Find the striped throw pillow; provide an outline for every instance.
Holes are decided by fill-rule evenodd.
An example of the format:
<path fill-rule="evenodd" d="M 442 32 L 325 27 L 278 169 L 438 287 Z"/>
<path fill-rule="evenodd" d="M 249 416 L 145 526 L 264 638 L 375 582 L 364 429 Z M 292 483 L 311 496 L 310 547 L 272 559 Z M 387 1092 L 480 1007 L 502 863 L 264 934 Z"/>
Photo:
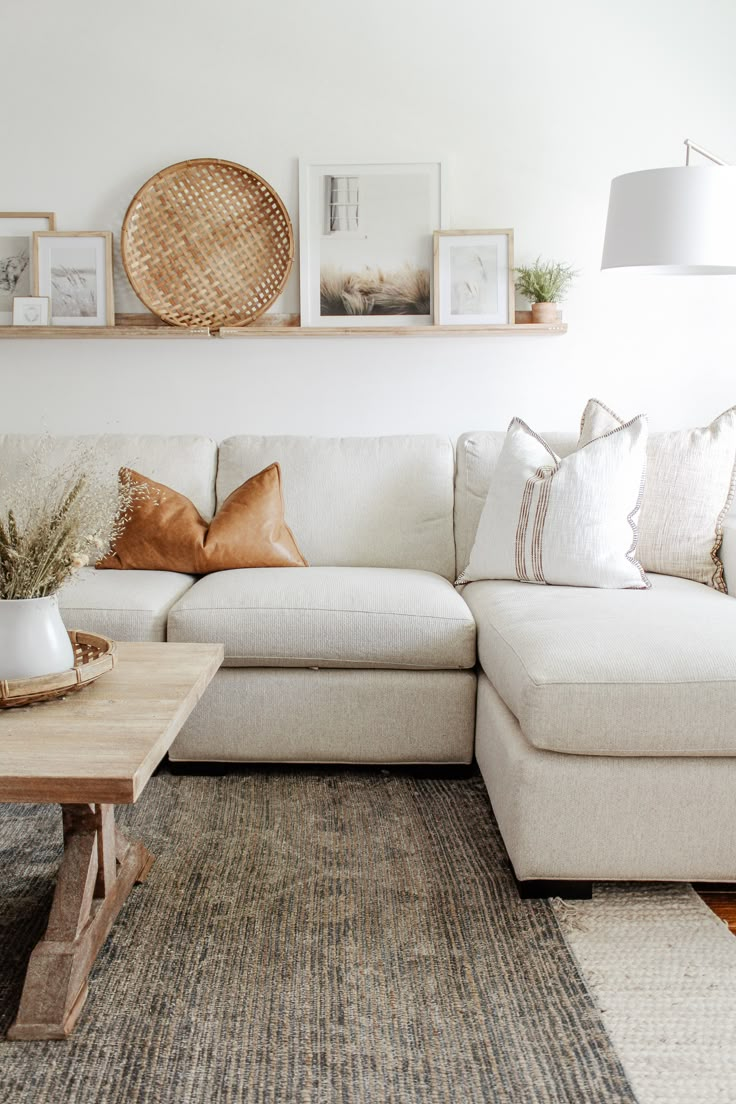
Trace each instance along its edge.
<path fill-rule="evenodd" d="M 636 555 L 637 521 L 642 495 L 646 459 L 647 421 L 642 415 L 560 459 L 543 439 L 518 418 L 512 420 L 492 479 L 467 567 L 458 580 L 458 584 L 485 579 L 511 579 L 529 583 L 612 588 L 648 589 L 649 583 Z"/>

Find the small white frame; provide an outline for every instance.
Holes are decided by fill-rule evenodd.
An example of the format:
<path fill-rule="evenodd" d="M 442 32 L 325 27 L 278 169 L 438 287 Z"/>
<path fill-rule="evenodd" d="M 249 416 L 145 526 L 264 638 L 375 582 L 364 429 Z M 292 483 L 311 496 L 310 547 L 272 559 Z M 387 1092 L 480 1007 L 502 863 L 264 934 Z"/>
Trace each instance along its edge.
<path fill-rule="evenodd" d="M 48 326 L 50 317 L 50 301 L 48 297 L 38 296 L 16 296 L 13 300 L 12 325 L 17 326 Z"/>

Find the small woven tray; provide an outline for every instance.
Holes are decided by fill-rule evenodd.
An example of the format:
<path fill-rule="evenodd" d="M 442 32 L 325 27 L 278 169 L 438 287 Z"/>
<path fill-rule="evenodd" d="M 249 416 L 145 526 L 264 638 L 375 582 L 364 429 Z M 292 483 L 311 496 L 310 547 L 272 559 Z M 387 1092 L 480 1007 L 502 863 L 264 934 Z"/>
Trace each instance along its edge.
<path fill-rule="evenodd" d="M 264 313 L 282 291 L 291 269 L 294 255 L 294 236 L 288 213 L 279 196 L 262 177 L 242 165 L 219 159 L 194 159 L 172 165 L 155 174 L 135 195 L 124 218 L 121 234 L 121 249 L 124 268 L 137 295 L 154 314 L 169 323 L 180 327 L 203 326 L 214 328 L 246 325 Z"/>
<path fill-rule="evenodd" d="M 74 667 L 61 673 L 20 680 L 0 680 L 0 708 L 12 708 L 56 699 L 79 690 L 112 669 L 116 662 L 116 647 L 114 642 L 102 636 L 71 629 L 69 635 L 75 654 Z"/>

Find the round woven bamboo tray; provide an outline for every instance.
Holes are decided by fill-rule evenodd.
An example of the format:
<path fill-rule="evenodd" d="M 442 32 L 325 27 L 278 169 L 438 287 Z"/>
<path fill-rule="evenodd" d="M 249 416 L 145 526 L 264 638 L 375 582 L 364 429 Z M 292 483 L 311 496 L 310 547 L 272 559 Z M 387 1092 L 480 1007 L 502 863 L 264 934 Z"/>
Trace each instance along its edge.
<path fill-rule="evenodd" d="M 74 667 L 61 673 L 20 680 L 0 680 L 0 708 L 9 708 L 49 701 L 79 690 L 113 668 L 116 661 L 116 647 L 114 642 L 102 636 L 70 629 L 69 636 L 74 648 L 75 658 Z"/>
<path fill-rule="evenodd" d="M 294 237 L 289 215 L 279 196 L 262 177 L 242 165 L 219 159 L 194 159 L 172 165 L 155 174 L 135 195 L 125 215 L 121 233 L 121 249 L 124 268 L 135 292 L 153 313 L 174 326 L 244 326 L 264 313 L 282 291 L 291 269 L 294 253 Z"/>

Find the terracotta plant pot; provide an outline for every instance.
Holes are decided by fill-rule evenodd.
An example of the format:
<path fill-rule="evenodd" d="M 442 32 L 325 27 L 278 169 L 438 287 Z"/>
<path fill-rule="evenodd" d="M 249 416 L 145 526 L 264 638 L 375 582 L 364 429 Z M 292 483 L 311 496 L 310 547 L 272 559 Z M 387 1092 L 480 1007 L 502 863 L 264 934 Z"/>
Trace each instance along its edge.
<path fill-rule="evenodd" d="M 531 310 L 533 323 L 544 324 L 556 323 L 558 320 L 558 303 L 539 302 L 532 304 Z"/>

